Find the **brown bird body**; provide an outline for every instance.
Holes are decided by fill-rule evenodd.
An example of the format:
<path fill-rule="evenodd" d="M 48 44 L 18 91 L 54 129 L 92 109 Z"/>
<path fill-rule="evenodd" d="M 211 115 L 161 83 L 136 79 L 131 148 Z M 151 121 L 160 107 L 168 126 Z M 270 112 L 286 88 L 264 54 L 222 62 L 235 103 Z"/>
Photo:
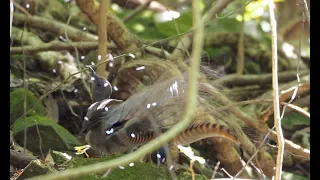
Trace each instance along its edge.
<path fill-rule="evenodd" d="M 148 142 L 172 127 L 176 123 L 181 120 L 186 102 L 187 86 L 187 81 L 182 78 L 174 78 L 159 82 L 142 90 L 125 101 L 121 101 L 112 99 L 107 99 L 97 102 L 90 106 L 82 127 L 83 132 L 87 132 L 86 139 L 93 149 L 101 153 L 101 155 L 108 154 L 128 152 Z M 230 122 L 226 121 L 226 113 L 214 111 L 215 107 L 220 105 L 218 102 L 214 102 L 214 98 L 211 98 L 212 102 L 208 102 L 204 96 L 205 92 L 201 92 L 200 88 L 198 104 L 199 106 L 192 125 L 191 125 L 172 141 L 176 144 L 185 145 L 209 137 L 220 137 L 228 139 L 239 146 L 234 126 L 230 127 Z"/>

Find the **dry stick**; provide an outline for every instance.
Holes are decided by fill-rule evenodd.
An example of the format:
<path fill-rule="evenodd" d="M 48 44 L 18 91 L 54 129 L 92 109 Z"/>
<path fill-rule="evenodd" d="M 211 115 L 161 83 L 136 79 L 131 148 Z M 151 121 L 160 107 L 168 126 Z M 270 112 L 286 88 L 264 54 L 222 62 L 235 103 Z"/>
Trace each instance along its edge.
<path fill-rule="evenodd" d="M 98 47 L 98 42 L 91 41 L 81 42 L 71 42 L 67 43 L 56 41 L 52 41 L 52 42 L 39 45 L 35 46 L 29 45 L 31 46 L 24 46 L 23 49 L 25 54 L 34 54 L 39 52 L 48 51 L 63 51 L 63 50 L 71 52 L 76 50 L 75 49 L 75 48 L 86 51 L 87 51 L 99 48 Z M 21 54 L 22 52 L 22 48 L 20 47 L 11 47 L 10 50 L 10 54 Z M 108 48 L 112 49 L 116 48 L 116 45 L 113 43 L 108 43 Z"/>
<path fill-rule="evenodd" d="M 302 158 L 309 159 L 310 159 L 310 150 L 306 149 L 305 149 L 289 140 L 284 140 L 284 146 L 286 150 L 296 156 L 298 156 Z M 272 131 L 270 135 L 269 136 L 270 139 L 276 142 L 278 142 L 277 135 L 277 133 L 273 131 Z"/>
<path fill-rule="evenodd" d="M 310 29 L 310 15 L 307 4 L 306 0 L 300 0 L 301 3 L 303 7 L 303 11 L 305 16 L 306 16 L 309 26 Z"/>
<path fill-rule="evenodd" d="M 39 29 L 47 31 L 54 32 L 55 34 L 63 36 L 66 31 L 69 36 L 69 38 L 75 41 L 95 41 L 99 38 L 97 36 L 92 34 L 67 25 L 63 23 L 37 16 L 28 16 L 28 27 Z M 20 13 L 14 13 L 14 17 L 13 24 L 16 25 L 22 25 L 26 21 L 27 17 Z"/>
<path fill-rule="evenodd" d="M 26 72 L 26 60 L 24 55 L 23 56 L 23 78 L 24 96 L 23 107 L 23 111 L 25 115 L 23 116 L 24 118 L 24 144 L 23 142 L 24 148 L 23 153 L 26 154 L 27 138 L 27 123 L 26 114 L 27 102 L 27 98 L 28 84 Z M 26 25 L 28 21 L 28 17 L 24 24 L 24 26 L 20 39 L 22 50 L 24 53 L 23 46 L 23 41 L 22 41 Z"/>
<path fill-rule="evenodd" d="M 92 93 L 90 91 L 89 85 L 88 85 L 83 76 L 83 73 L 81 73 L 80 76 L 82 82 L 85 90 L 87 91 L 89 95 L 91 100 L 93 99 L 92 97 Z M 80 62 L 79 55 L 78 51 L 76 47 L 74 47 L 76 58 L 75 57 L 77 65 L 76 63 L 78 69 L 83 70 L 83 64 Z M 70 42 L 67 32 L 66 27 L 64 30 L 64 34 L 67 41 L 67 43 L 71 43 Z M 67 21 L 67 25 L 68 27 L 71 20 L 72 14 L 70 14 L 68 19 Z M 68 7 L 69 9 L 69 6 Z"/>
<path fill-rule="evenodd" d="M 293 95 L 296 90 L 296 88 L 290 88 L 290 89 L 285 92 L 286 93 L 281 94 L 280 99 L 279 97 L 279 102 L 283 102 L 288 99 Z M 310 82 L 309 82 L 302 84 L 298 86 L 297 95 L 303 94 L 304 93 L 310 91 Z M 273 108 L 269 107 L 271 108 L 267 109 L 264 114 L 260 116 L 262 117 L 260 118 L 263 123 L 266 123 L 268 121 L 269 117 L 270 116 L 271 116 L 273 112 Z"/>
<path fill-rule="evenodd" d="M 272 132 L 273 128 L 272 128 L 265 137 L 258 148 L 257 148 L 256 152 L 252 155 L 243 167 L 232 179 L 234 179 L 242 173 L 242 172 L 245 168 L 253 159 L 257 154 L 262 147 L 263 147 L 264 143 L 267 139 L 270 133 Z"/>
<path fill-rule="evenodd" d="M 109 0 L 101 0 L 99 6 L 100 6 L 98 30 L 98 35 L 99 39 L 98 40 L 99 44 L 98 49 L 98 61 L 103 60 L 105 60 L 107 56 L 107 33 L 107 9 L 109 6 L 110 5 Z M 97 67 L 97 74 L 102 77 L 106 77 L 106 73 L 105 75 L 106 69 L 106 63 L 104 63 Z"/>
<path fill-rule="evenodd" d="M 131 153 L 115 159 L 106 162 L 102 162 L 91 165 L 83 166 L 81 167 L 44 175 L 38 176 L 30 179 L 47 179 L 45 180 L 54 179 L 59 179 L 74 178 L 91 173 L 105 172 L 109 168 L 115 167 L 117 166 L 126 164 L 136 160 L 142 156 L 146 155 L 146 154 L 155 150 L 175 137 L 180 133 L 187 128 L 192 121 L 192 117 L 196 109 L 198 90 L 198 79 L 199 67 L 203 43 L 204 32 L 203 31 L 203 23 L 201 20 L 200 1 L 193 1 L 193 19 L 195 34 L 193 39 L 194 41 L 193 45 L 191 66 L 190 70 L 189 77 L 186 108 L 181 121 L 176 124 L 162 135 L 158 137 Z"/>
<path fill-rule="evenodd" d="M 258 75 L 240 75 L 234 74 L 228 75 L 224 77 L 218 79 L 214 81 L 213 80 L 214 84 L 220 84 L 238 86 L 257 85 L 265 85 L 272 82 L 272 74 L 270 73 L 266 74 Z M 283 72 L 280 72 L 279 75 L 279 82 L 285 82 L 295 80 L 297 72 L 295 71 L 287 71 Z M 308 70 L 300 72 L 300 75 L 303 76 L 309 74 L 310 72 L 311 71 Z"/>
<path fill-rule="evenodd" d="M 257 99 L 255 100 L 249 100 L 238 102 L 224 106 L 221 107 L 216 109 L 217 113 L 219 111 L 223 111 L 229 109 L 231 107 L 235 107 L 241 105 L 252 104 L 256 104 L 271 103 L 274 101 L 270 99 Z M 309 118 L 310 118 L 310 113 L 307 112 L 303 109 L 295 105 L 283 102 L 279 102 L 282 104 L 280 105 L 286 105 L 291 108 L 304 115 Z"/>
<path fill-rule="evenodd" d="M 138 7 L 133 11 L 121 20 L 124 22 L 125 23 L 141 12 L 143 10 L 147 8 L 153 0 L 148 0 L 148 1 Z"/>
<path fill-rule="evenodd" d="M 271 28 L 272 50 L 272 72 L 273 76 L 272 80 L 273 88 L 273 97 L 274 101 L 273 105 L 274 111 L 274 123 L 276 128 L 278 143 L 278 151 L 276 165 L 276 169 L 275 180 L 281 180 L 282 167 L 284 148 L 284 139 L 281 124 L 280 109 L 279 96 L 278 77 L 278 67 L 277 46 L 277 37 L 276 22 L 273 9 L 274 8 L 274 4 L 272 0 L 268 0 L 269 12 L 270 24 Z"/>
<path fill-rule="evenodd" d="M 25 168 L 32 160 L 36 160 L 36 158 L 28 156 L 24 154 L 11 149 L 10 150 L 10 165 L 12 165 L 19 168 Z"/>

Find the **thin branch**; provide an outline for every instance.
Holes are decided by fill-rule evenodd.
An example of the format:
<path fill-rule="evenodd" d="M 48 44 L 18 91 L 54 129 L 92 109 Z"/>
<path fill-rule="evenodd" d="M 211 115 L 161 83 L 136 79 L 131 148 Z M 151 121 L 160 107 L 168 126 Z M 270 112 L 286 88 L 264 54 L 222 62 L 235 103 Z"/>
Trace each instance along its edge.
<path fill-rule="evenodd" d="M 52 41 L 52 42 L 39 45 L 34 45 L 24 46 L 24 53 L 27 54 L 32 54 L 45 51 L 61 51 L 65 50 L 71 52 L 76 50 L 74 48 L 85 51 L 93 50 L 98 48 L 98 42 L 93 41 L 79 42 L 71 42 L 67 43 L 56 41 Z M 10 53 L 11 55 L 16 54 L 21 54 L 22 52 L 22 47 L 11 47 L 10 49 Z M 116 48 L 115 44 L 113 43 L 108 43 L 108 48 L 112 49 Z"/>
<path fill-rule="evenodd" d="M 285 91 L 283 91 L 284 93 L 279 97 L 279 101 L 280 103 L 285 101 L 290 98 L 296 93 L 296 95 L 300 95 L 305 93 L 309 91 L 310 91 L 310 82 L 306 82 L 308 83 L 301 84 L 298 86 L 298 90 L 296 92 L 296 88 L 291 88 Z M 274 112 L 272 107 L 271 107 L 265 111 L 261 116 L 261 118 L 260 118 L 263 123 L 265 123 L 267 122 L 269 118 L 272 114 Z"/>
<path fill-rule="evenodd" d="M 239 176 L 242 172 L 253 159 L 257 154 L 259 151 L 263 146 L 267 140 L 269 135 L 273 129 L 269 130 L 269 131 L 267 135 L 266 135 L 258 148 L 257 148 L 255 152 L 249 159 L 243 167 L 232 179 L 234 179 Z"/>
<path fill-rule="evenodd" d="M 303 8 L 304 15 L 305 15 L 309 25 L 309 29 L 310 27 L 310 14 L 308 8 L 308 6 L 306 0 L 301 0 L 301 4 Z"/>
<path fill-rule="evenodd" d="M 99 38 L 98 37 L 92 34 L 76 28 L 69 26 L 66 25 L 57 21 L 52 20 L 37 16 L 30 16 L 26 17 L 26 16 L 20 13 L 14 13 L 14 17 L 13 24 L 16 25 L 23 25 L 27 18 L 28 18 L 28 22 L 27 26 L 30 27 L 40 29 L 46 31 L 52 32 L 58 35 L 63 36 L 64 36 L 65 32 L 66 31 L 69 36 L 69 38 L 75 41 L 95 41 Z"/>
<path fill-rule="evenodd" d="M 252 104 L 258 104 L 271 103 L 274 101 L 270 99 L 256 99 L 254 100 L 249 100 L 238 102 L 217 108 L 216 110 L 217 112 L 226 110 L 232 107 L 236 107 L 241 105 Z M 296 111 L 309 118 L 310 118 L 310 113 L 309 113 L 303 109 L 295 105 L 286 103 L 284 102 L 280 102 L 281 105 L 286 105 Z"/>
<path fill-rule="evenodd" d="M 228 86 L 228 85 L 237 86 L 257 85 L 262 85 L 271 84 L 272 80 L 272 74 L 270 73 L 271 74 L 253 75 L 241 75 L 233 74 L 222 77 L 214 81 L 214 84 L 222 84 Z M 291 81 L 296 79 L 296 76 L 297 72 L 295 71 L 287 71 L 279 73 L 279 82 L 286 82 Z M 306 71 L 302 71 L 300 74 L 301 76 L 308 75 L 309 73 L 309 71 L 307 69 Z"/>
<path fill-rule="evenodd" d="M 284 146 L 284 139 L 281 125 L 280 108 L 279 98 L 278 75 L 278 66 L 277 45 L 277 33 L 276 22 L 273 9 L 274 9 L 274 3 L 272 0 L 268 0 L 269 12 L 270 24 L 271 28 L 272 50 L 272 71 L 273 97 L 274 101 L 273 105 L 274 111 L 274 123 L 276 128 L 278 144 L 278 151 L 276 165 L 276 169 L 275 180 L 281 180 L 282 166 L 283 162 Z"/>
<path fill-rule="evenodd" d="M 295 156 L 306 159 L 310 160 L 310 150 L 304 148 L 296 144 L 289 140 L 284 140 L 284 146 L 286 150 Z M 277 135 L 278 134 L 274 131 L 272 131 L 269 136 L 270 139 L 276 142 L 278 142 Z"/>

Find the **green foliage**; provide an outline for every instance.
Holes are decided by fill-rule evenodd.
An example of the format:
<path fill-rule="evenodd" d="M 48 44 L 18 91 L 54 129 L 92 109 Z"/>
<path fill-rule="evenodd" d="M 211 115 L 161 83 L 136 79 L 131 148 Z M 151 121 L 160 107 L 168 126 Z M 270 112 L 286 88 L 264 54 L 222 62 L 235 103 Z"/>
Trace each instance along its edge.
<path fill-rule="evenodd" d="M 19 88 L 14 91 L 10 93 L 10 122 L 13 123 L 17 118 L 21 117 L 24 113 L 24 97 L 25 91 L 23 88 Z M 45 115 L 45 108 L 41 102 L 40 101 L 37 105 L 38 99 L 31 91 L 27 90 L 26 95 L 26 111 L 27 111 L 33 107 L 35 105 L 34 111 L 28 114 L 29 116 L 32 115 L 36 114 Z"/>
<path fill-rule="evenodd" d="M 50 150 L 48 149 L 61 150 L 73 150 L 75 146 L 82 144 L 68 131 L 53 120 L 43 116 L 36 115 L 32 116 L 26 118 L 26 119 L 22 118 L 16 121 L 13 127 L 13 134 L 14 138 L 18 144 L 23 144 L 24 136 L 24 130 L 26 127 L 27 133 L 27 148 L 33 152 L 40 153 L 40 145 L 41 143 L 41 148 L 44 153 Z"/>
<path fill-rule="evenodd" d="M 165 22 L 157 22 L 155 19 L 155 25 L 159 31 L 161 33 L 167 37 L 169 37 L 177 35 L 178 33 L 177 28 L 181 34 L 182 33 L 186 32 L 192 28 L 192 15 L 191 11 L 187 11 L 182 13 L 181 13 L 179 17 L 174 20 L 169 21 Z"/>
<path fill-rule="evenodd" d="M 291 127 L 295 125 L 310 125 L 310 119 L 303 115 L 297 112 L 291 112 L 287 114 L 283 117 L 282 122 L 283 125 L 289 127 Z"/>
<path fill-rule="evenodd" d="M 241 23 L 235 18 L 224 18 L 211 23 L 210 24 L 206 30 L 206 31 L 215 32 L 240 32 L 240 27 Z"/>
<path fill-rule="evenodd" d="M 136 179 L 143 180 L 148 180 L 152 179 L 157 180 L 163 180 L 172 179 L 169 173 L 166 165 L 162 165 L 158 166 L 152 163 L 135 162 L 133 166 L 130 167 L 129 165 L 124 166 L 123 165 L 124 169 L 117 168 L 113 168 L 107 177 L 102 178 L 103 174 L 97 175 L 93 175 L 93 174 L 82 177 L 79 179 L 98 179 L 115 180 L 113 179 L 130 180 Z M 85 165 L 89 165 L 95 163 L 102 162 L 119 157 L 114 155 L 106 157 L 98 158 L 84 158 L 76 157 L 71 160 L 68 164 L 68 168 L 80 167 Z M 178 179 L 183 180 L 187 180 L 191 179 L 190 173 L 185 172 L 177 173 Z M 206 180 L 207 178 L 201 175 L 196 175 L 196 180 Z"/>
<path fill-rule="evenodd" d="M 309 178 L 302 176 L 292 173 L 287 172 L 283 172 L 283 180 L 308 180 Z"/>

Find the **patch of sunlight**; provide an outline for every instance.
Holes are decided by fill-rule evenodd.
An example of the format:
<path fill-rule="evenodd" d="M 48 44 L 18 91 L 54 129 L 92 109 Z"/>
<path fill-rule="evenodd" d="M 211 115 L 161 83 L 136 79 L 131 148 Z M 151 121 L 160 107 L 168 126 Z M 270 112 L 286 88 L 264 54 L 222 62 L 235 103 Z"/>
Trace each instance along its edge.
<path fill-rule="evenodd" d="M 156 22 L 165 22 L 173 20 L 171 19 L 175 19 L 179 17 L 180 17 L 180 13 L 175 11 L 166 11 L 162 12 L 155 14 L 154 19 L 155 17 Z"/>
<path fill-rule="evenodd" d="M 135 30 L 137 32 L 141 32 L 145 31 L 145 27 L 141 24 L 139 23 L 135 23 L 137 24 L 134 24 L 132 28 L 134 29 L 132 30 Z"/>
<path fill-rule="evenodd" d="M 121 9 L 120 6 L 114 3 L 111 4 L 111 9 L 114 11 L 118 13 L 122 13 L 123 11 L 122 7 Z"/>

